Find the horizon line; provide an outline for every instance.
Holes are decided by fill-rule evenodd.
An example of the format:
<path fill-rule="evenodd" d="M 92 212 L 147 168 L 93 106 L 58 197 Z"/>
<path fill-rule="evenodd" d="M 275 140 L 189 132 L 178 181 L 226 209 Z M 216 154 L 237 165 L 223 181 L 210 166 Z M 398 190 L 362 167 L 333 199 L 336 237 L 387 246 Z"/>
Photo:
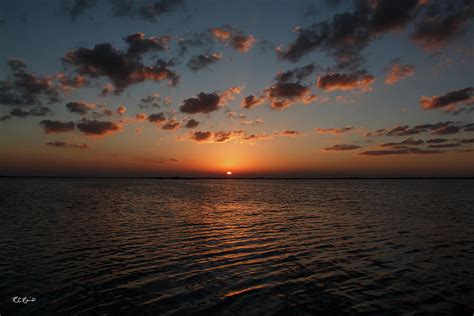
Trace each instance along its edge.
<path fill-rule="evenodd" d="M 425 179 L 427 180 L 432 179 L 447 180 L 451 179 L 468 180 L 473 180 L 474 176 L 460 177 L 451 176 L 443 177 L 436 176 L 432 177 L 427 176 L 413 177 L 234 177 L 230 176 L 216 177 L 196 177 L 174 176 L 39 176 L 5 175 L 0 175 L 0 178 L 21 178 L 25 179 L 32 178 L 69 179 L 138 179 L 161 180 L 398 180 L 396 179 L 405 180 L 421 180 Z"/>

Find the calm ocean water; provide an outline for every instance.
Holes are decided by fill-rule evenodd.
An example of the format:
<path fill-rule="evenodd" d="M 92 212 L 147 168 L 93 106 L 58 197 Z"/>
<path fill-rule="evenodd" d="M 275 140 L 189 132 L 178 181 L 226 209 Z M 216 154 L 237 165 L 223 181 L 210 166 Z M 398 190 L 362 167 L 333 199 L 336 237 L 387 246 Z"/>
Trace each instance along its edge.
<path fill-rule="evenodd" d="M 474 308 L 474 180 L 157 180 L 135 179 L 0 179 L 0 315 L 36 314 L 184 315 L 189 314 L 255 315 L 270 314 L 286 315 L 368 313 L 379 315 L 442 313 L 473 315 Z M 27 304 L 14 304 L 11 299 L 16 296 L 36 300 Z"/>

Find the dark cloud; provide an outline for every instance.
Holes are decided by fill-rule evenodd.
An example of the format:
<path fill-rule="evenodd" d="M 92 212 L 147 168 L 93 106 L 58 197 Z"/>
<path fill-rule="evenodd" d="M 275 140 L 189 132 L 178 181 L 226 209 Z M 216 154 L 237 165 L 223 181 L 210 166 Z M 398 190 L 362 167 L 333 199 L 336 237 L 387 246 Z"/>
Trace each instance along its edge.
<path fill-rule="evenodd" d="M 443 143 L 449 141 L 448 139 L 438 138 L 434 138 L 436 139 L 430 139 L 426 141 L 426 143 L 431 144 L 436 144 Z"/>
<path fill-rule="evenodd" d="M 431 131 L 431 134 L 436 135 L 450 134 L 457 133 L 463 126 L 455 122 L 447 121 L 445 122 L 440 122 L 432 124 L 424 124 L 418 125 L 411 127 L 408 125 L 402 125 L 404 126 L 399 125 L 387 130 L 383 130 L 386 136 L 409 136 Z"/>
<path fill-rule="evenodd" d="M 424 9 L 419 19 L 415 25 L 412 39 L 423 47 L 428 50 L 435 50 L 461 37 L 467 30 L 474 15 L 474 2 L 471 0 L 453 0 L 451 1 L 431 0 Z"/>
<path fill-rule="evenodd" d="M 377 1 L 365 0 L 354 1 L 355 6 L 353 12 L 339 13 L 335 14 L 332 19 L 313 24 L 305 28 L 300 27 L 294 30 L 298 33 L 296 40 L 284 48 L 278 48 L 277 53 L 282 58 L 293 62 L 297 62 L 304 56 L 313 51 L 318 50 L 324 51 L 336 59 L 339 67 L 353 66 L 359 64 L 363 58 L 361 56 L 362 50 L 367 47 L 371 40 L 388 31 L 404 27 L 413 16 L 418 6 L 418 0 L 406 0 L 402 1 L 382 0 Z"/>
<path fill-rule="evenodd" d="M 171 40 L 171 37 L 166 35 L 159 37 L 150 37 L 146 38 L 144 33 L 136 33 L 128 36 L 124 38 L 124 39 L 128 46 L 127 54 L 133 56 L 138 56 L 146 53 L 152 51 L 163 51 L 169 49 L 168 45 Z"/>
<path fill-rule="evenodd" d="M 22 108 L 15 108 L 10 111 L 9 115 L 15 117 L 24 118 L 32 116 L 47 116 L 53 114 L 52 110 L 49 108 L 44 106 L 41 106 L 26 110 Z"/>
<path fill-rule="evenodd" d="M 64 8 L 70 17 L 72 21 L 75 21 L 78 16 L 82 14 L 87 10 L 95 6 L 98 2 L 97 0 L 71 0 L 62 3 L 66 3 Z"/>
<path fill-rule="evenodd" d="M 474 138 L 470 138 L 472 139 L 462 139 L 460 142 L 463 144 L 469 144 L 474 143 Z"/>
<path fill-rule="evenodd" d="M 89 149 L 90 147 L 89 145 L 85 143 L 83 144 L 77 144 L 69 143 L 61 141 L 57 141 L 53 142 L 47 142 L 46 145 L 56 147 L 65 148 L 84 149 Z"/>
<path fill-rule="evenodd" d="M 180 122 L 174 119 L 169 119 L 161 128 L 164 130 L 174 130 L 180 127 Z"/>
<path fill-rule="evenodd" d="M 324 90 L 328 91 L 343 90 L 354 90 L 356 89 L 364 91 L 371 91 L 372 87 L 371 86 L 375 80 L 374 76 L 363 73 L 352 73 L 348 74 L 340 73 L 331 73 L 320 76 L 317 81 L 317 87 Z"/>
<path fill-rule="evenodd" d="M 188 62 L 187 65 L 191 70 L 196 71 L 206 68 L 222 59 L 222 55 L 218 53 L 213 53 L 211 54 L 202 54 L 193 56 Z"/>
<path fill-rule="evenodd" d="M 75 126 L 82 132 L 87 135 L 98 136 L 103 136 L 117 132 L 121 130 L 121 126 L 114 122 L 109 121 L 87 120 L 83 120 Z"/>
<path fill-rule="evenodd" d="M 156 21 L 161 16 L 174 11 L 183 6 L 183 0 L 111 0 L 107 1 L 101 1 L 101 5 L 103 3 L 111 5 L 114 15 L 122 17 L 141 19 L 152 22 Z M 79 15 L 81 15 L 88 10 L 94 7 L 98 4 L 98 0 L 71 0 L 65 5 L 63 5 L 65 10 L 74 22 Z"/>
<path fill-rule="evenodd" d="M 420 99 L 420 104 L 423 109 L 427 110 L 431 109 L 446 108 L 453 108 L 457 105 L 462 103 L 467 104 L 474 104 L 474 87 L 466 87 L 466 88 L 458 90 L 451 91 L 443 95 L 439 96 L 434 96 L 430 97 L 422 96 Z"/>
<path fill-rule="evenodd" d="M 157 81 L 167 80 L 172 87 L 179 82 L 180 78 L 178 74 L 168 68 L 176 63 L 172 60 L 167 62 L 160 59 L 152 66 L 146 66 L 137 58 L 128 56 L 127 54 L 114 48 L 108 43 L 96 45 L 93 49 L 83 48 L 78 48 L 67 53 L 63 59 L 66 64 L 73 66 L 80 75 L 87 76 L 92 78 L 107 77 L 111 80 L 115 87 L 114 93 L 119 94 L 128 86 L 148 80 Z"/>
<path fill-rule="evenodd" d="M 279 132 L 275 132 L 275 135 L 279 136 L 283 136 L 292 137 L 301 136 L 302 134 L 301 132 L 296 130 L 291 130 L 287 129 Z"/>
<path fill-rule="evenodd" d="M 215 41 L 213 35 L 208 32 L 197 32 L 190 34 L 186 35 L 178 39 L 179 55 L 183 55 L 193 48 L 204 48 L 207 50 L 214 46 Z"/>
<path fill-rule="evenodd" d="M 46 99 L 48 103 L 54 103 L 59 102 L 59 90 L 55 85 L 52 78 L 47 76 L 43 77 L 39 77 L 27 72 L 25 63 L 18 59 L 11 59 L 8 63 L 12 71 L 12 77 L 3 81 L 0 80 L 0 104 L 10 106 L 23 106 L 42 105 L 42 100 Z"/>
<path fill-rule="evenodd" d="M 401 146 L 405 147 L 408 146 L 415 146 L 423 144 L 425 142 L 422 140 L 416 140 L 412 138 L 409 138 L 399 142 L 386 143 L 379 145 L 382 147 L 388 147 L 397 148 Z"/>
<path fill-rule="evenodd" d="M 359 155 L 372 156 L 394 155 L 398 155 L 417 154 L 437 154 L 442 153 L 445 151 L 435 150 L 430 150 L 415 148 L 400 148 L 402 149 L 381 150 L 366 151 L 364 152 L 359 153 Z"/>
<path fill-rule="evenodd" d="M 288 107 L 296 103 L 308 104 L 317 99 L 316 95 L 312 94 L 310 88 L 299 83 L 284 83 L 277 83 L 266 89 L 265 88 L 264 94 L 266 98 L 270 101 L 270 105 L 272 109 L 280 110 Z"/>
<path fill-rule="evenodd" d="M 216 111 L 220 108 L 221 98 L 218 94 L 214 93 L 205 93 L 201 92 L 195 97 L 189 98 L 184 100 L 182 105 L 178 108 L 181 112 L 190 114 L 203 113 L 207 114 L 211 112 Z"/>
<path fill-rule="evenodd" d="M 361 148 L 361 147 L 357 145 L 347 144 L 339 144 L 341 145 L 336 145 L 326 148 L 324 148 L 324 151 L 345 151 L 352 150 L 356 149 Z"/>
<path fill-rule="evenodd" d="M 246 53 L 252 47 L 255 42 L 255 38 L 251 35 L 244 35 L 241 31 L 234 27 L 229 25 L 225 25 L 221 27 L 210 28 L 209 31 L 216 39 L 222 42 L 226 42 L 230 44 L 233 48 L 242 53 Z"/>
<path fill-rule="evenodd" d="M 315 132 L 322 134 L 326 134 L 339 135 L 343 133 L 349 132 L 354 130 L 354 127 L 350 126 L 346 126 L 348 127 L 334 128 L 315 128 Z"/>
<path fill-rule="evenodd" d="M 4 115 L 0 117 L 0 122 L 10 120 L 11 118 L 11 116 L 9 115 Z"/>
<path fill-rule="evenodd" d="M 385 79 L 385 83 L 388 84 L 394 84 L 399 81 L 406 78 L 411 77 L 414 73 L 415 66 L 408 64 L 402 64 L 399 59 L 394 59 L 389 66 L 385 68 L 385 72 L 386 74 Z"/>
<path fill-rule="evenodd" d="M 184 126 L 186 128 L 193 128 L 197 127 L 200 123 L 197 121 L 193 119 L 189 119 Z"/>
<path fill-rule="evenodd" d="M 266 98 L 264 97 L 260 98 L 253 95 L 248 95 L 250 96 L 247 96 L 242 100 L 241 105 L 244 108 L 249 109 L 255 106 L 263 104 L 266 100 Z"/>
<path fill-rule="evenodd" d="M 148 121 L 152 123 L 156 123 L 158 124 L 166 120 L 165 114 L 162 112 L 158 113 L 157 113 L 149 115 L 147 119 L 148 119 Z"/>
<path fill-rule="evenodd" d="M 73 76 L 66 76 L 65 74 L 61 73 L 57 75 L 57 77 L 59 81 L 59 88 L 64 91 L 68 91 L 79 88 L 87 84 L 87 81 L 85 77 L 79 75 Z"/>
<path fill-rule="evenodd" d="M 48 120 L 44 120 L 40 122 L 40 124 L 43 128 L 45 133 L 60 133 L 72 131 L 76 128 L 74 122 L 68 122 L 56 121 Z"/>
<path fill-rule="evenodd" d="M 198 142 L 205 141 L 209 140 L 211 138 L 212 134 L 212 132 L 208 131 L 193 131 L 191 135 L 191 139 Z"/>
<path fill-rule="evenodd" d="M 315 72 L 319 68 L 316 63 L 315 64 L 314 62 L 307 65 L 301 67 L 297 67 L 292 69 L 285 72 L 278 72 L 276 76 L 275 75 L 275 80 L 279 82 L 295 82 L 299 83 Z"/>
<path fill-rule="evenodd" d="M 459 147 L 462 145 L 458 143 L 449 143 L 447 144 L 434 144 L 427 146 L 430 148 L 452 148 Z"/>
<path fill-rule="evenodd" d="M 72 113 L 76 113 L 81 115 L 85 115 L 90 111 L 95 108 L 95 104 L 83 102 L 84 101 L 74 101 L 66 104 L 66 108 Z"/>
<path fill-rule="evenodd" d="M 431 132 L 431 135 L 440 135 L 457 134 L 461 130 L 461 126 L 449 125 L 445 125 L 436 129 Z"/>

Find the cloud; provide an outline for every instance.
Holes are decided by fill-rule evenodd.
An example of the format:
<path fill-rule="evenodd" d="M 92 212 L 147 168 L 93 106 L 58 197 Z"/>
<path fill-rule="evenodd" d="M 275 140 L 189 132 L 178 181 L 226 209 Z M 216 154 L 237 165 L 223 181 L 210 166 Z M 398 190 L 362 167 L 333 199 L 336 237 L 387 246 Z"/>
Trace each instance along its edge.
<path fill-rule="evenodd" d="M 208 32 L 194 32 L 196 33 L 189 34 L 179 38 L 177 41 L 179 49 L 179 53 L 181 56 L 185 54 L 192 48 L 205 48 L 209 49 L 214 46 L 215 41 L 213 35 Z"/>
<path fill-rule="evenodd" d="M 372 156 L 394 155 L 398 155 L 417 154 L 437 154 L 442 153 L 445 151 L 435 150 L 430 150 L 415 148 L 401 148 L 401 149 L 379 150 L 367 151 L 359 153 L 359 155 Z"/>
<path fill-rule="evenodd" d="M 183 0 L 145 0 L 141 1 L 131 0 L 111 0 L 107 1 L 103 1 L 103 3 L 112 5 L 112 10 L 115 16 L 141 19 L 152 22 L 157 21 L 158 17 L 174 11 L 183 6 Z M 63 8 L 71 18 L 72 21 L 75 21 L 77 17 L 94 7 L 98 4 L 98 0 L 69 0 Z"/>
<path fill-rule="evenodd" d="M 144 33 L 137 33 L 126 36 L 124 39 L 128 46 L 127 54 L 131 56 L 139 56 L 146 53 L 153 51 L 163 51 L 169 49 L 168 45 L 171 40 L 170 36 L 166 35 L 158 37 L 150 37 L 146 38 Z"/>
<path fill-rule="evenodd" d="M 253 95 L 249 95 L 242 100 L 241 105 L 244 108 L 249 109 L 255 106 L 261 105 L 262 104 L 267 100 L 265 97 L 261 98 L 257 97 Z"/>
<path fill-rule="evenodd" d="M 10 116 L 15 117 L 24 118 L 32 116 L 45 116 L 53 114 L 52 110 L 48 107 L 40 106 L 41 107 L 37 107 L 27 110 L 26 110 L 22 108 L 16 108 L 12 109 L 9 113 Z"/>
<path fill-rule="evenodd" d="M 275 132 L 275 135 L 279 136 L 294 137 L 300 136 L 303 134 L 299 131 L 286 129 L 286 130 L 281 131 L 279 132 Z"/>
<path fill-rule="evenodd" d="M 323 134 L 339 135 L 343 133 L 350 132 L 354 130 L 354 127 L 350 126 L 345 126 L 347 127 L 335 128 L 316 128 L 314 129 L 316 133 Z"/>
<path fill-rule="evenodd" d="M 166 61 L 159 59 L 151 66 L 146 66 L 141 62 L 139 58 L 129 56 L 125 53 L 114 48 L 108 43 L 104 43 L 95 46 L 93 49 L 83 48 L 82 47 L 68 52 L 63 59 L 66 64 L 73 66 L 78 73 L 82 76 L 88 76 L 92 78 L 106 77 L 110 79 L 114 86 L 114 93 L 119 94 L 128 86 L 148 80 L 159 82 L 167 79 L 169 85 L 174 86 L 179 82 L 180 76 L 168 68 L 174 65 L 175 60 Z"/>
<path fill-rule="evenodd" d="M 317 87 L 324 90 L 328 91 L 343 90 L 355 90 L 357 89 L 365 92 L 372 91 L 372 85 L 375 81 L 375 77 L 371 75 L 359 73 L 344 74 L 338 73 L 331 73 L 320 76 L 317 81 Z"/>
<path fill-rule="evenodd" d="M 307 65 L 301 67 L 297 67 L 289 70 L 285 72 L 278 72 L 276 76 L 275 75 L 275 80 L 278 82 L 295 82 L 299 83 L 305 79 L 312 74 L 319 68 L 316 63 L 315 64 L 314 62 Z"/>
<path fill-rule="evenodd" d="M 193 119 L 189 119 L 184 126 L 186 128 L 193 128 L 197 127 L 200 123 L 197 121 Z"/>
<path fill-rule="evenodd" d="M 425 142 L 422 140 L 416 140 L 412 138 L 409 138 L 399 142 L 386 143 L 379 145 L 382 147 L 388 147 L 397 148 L 401 146 L 405 147 L 408 146 L 415 146 L 423 144 Z"/>
<path fill-rule="evenodd" d="M 432 124 L 424 124 L 418 125 L 411 127 L 408 125 L 398 125 L 390 129 L 385 129 L 379 130 L 380 134 L 384 134 L 386 136 L 409 136 L 431 131 L 433 135 L 441 135 L 445 133 L 455 133 L 460 130 L 463 126 L 458 123 L 447 121 L 445 122 L 440 122 Z"/>
<path fill-rule="evenodd" d="M 411 39 L 420 45 L 425 49 L 431 51 L 436 50 L 463 36 L 470 24 L 470 20 L 474 17 L 474 3 L 469 0 L 447 1 L 432 0 L 428 4 L 415 25 Z"/>
<path fill-rule="evenodd" d="M 466 87 L 466 88 L 458 90 L 451 91 L 443 95 L 439 96 L 434 96 L 430 97 L 422 96 L 420 99 L 420 104 L 423 109 L 426 110 L 442 108 L 449 108 L 454 109 L 457 105 L 462 104 L 474 104 L 474 87 Z"/>
<path fill-rule="evenodd" d="M 430 139 L 426 141 L 426 143 L 431 144 L 436 144 L 443 143 L 449 141 L 448 139 L 438 138 L 434 138 L 436 139 Z"/>
<path fill-rule="evenodd" d="M 362 147 L 359 146 L 350 144 L 339 144 L 341 145 L 336 145 L 326 148 L 324 148 L 324 151 L 345 151 L 357 149 Z"/>
<path fill-rule="evenodd" d="M 212 132 L 208 131 L 194 131 L 193 133 L 192 131 L 190 138 L 195 141 L 200 142 L 209 140 L 212 136 L 213 135 Z"/>
<path fill-rule="evenodd" d="M 80 75 L 72 76 L 67 76 L 63 73 L 58 73 L 57 77 L 59 81 L 59 88 L 63 91 L 70 91 L 74 89 L 80 88 L 86 85 L 88 83 L 87 82 L 86 78 Z"/>
<path fill-rule="evenodd" d="M 277 83 L 264 90 L 264 95 L 266 99 L 270 101 L 271 108 L 277 110 L 281 110 L 289 107 L 297 103 L 308 104 L 316 100 L 317 96 L 311 93 L 310 88 L 298 83 Z"/>
<path fill-rule="evenodd" d="M 147 117 L 148 121 L 152 123 L 156 123 L 158 126 L 161 122 L 166 121 L 166 119 L 165 114 L 163 112 L 159 112 L 159 113 L 152 114 Z"/>
<path fill-rule="evenodd" d="M 447 144 L 434 144 L 427 146 L 430 148 L 450 148 L 459 147 L 462 145 L 458 143 L 449 143 Z"/>
<path fill-rule="evenodd" d="M 213 53 L 211 54 L 204 54 L 196 55 L 191 58 L 187 64 L 188 68 L 189 68 L 194 71 L 197 71 L 206 68 L 222 59 L 222 54 L 218 53 Z"/>
<path fill-rule="evenodd" d="M 180 127 L 180 122 L 179 122 L 174 119 L 171 119 L 167 121 L 162 127 L 163 130 L 175 130 Z"/>
<path fill-rule="evenodd" d="M 238 130 L 239 131 L 194 131 L 189 134 L 188 137 L 190 140 L 201 143 L 224 143 L 233 140 L 242 143 L 254 142 L 254 141 L 271 139 L 271 136 L 264 133 L 258 134 L 247 134 L 246 132 Z"/>
<path fill-rule="evenodd" d="M 90 147 L 89 145 L 85 143 L 83 144 L 77 144 L 69 143 L 61 141 L 56 141 L 52 142 L 47 142 L 46 145 L 56 147 L 65 148 L 84 149 L 89 149 Z"/>
<path fill-rule="evenodd" d="M 12 72 L 12 79 L 0 81 L 0 105 L 13 106 L 25 106 L 42 105 L 42 101 L 46 99 L 48 103 L 55 103 L 60 101 L 59 94 L 59 90 L 53 81 L 53 78 L 48 76 L 42 77 L 36 76 L 26 71 L 26 66 L 24 62 L 18 59 L 11 59 L 8 64 Z"/>
<path fill-rule="evenodd" d="M 125 110 L 127 110 L 125 106 L 121 105 L 117 108 L 117 111 L 116 109 L 117 114 L 122 115 L 127 111 Z"/>
<path fill-rule="evenodd" d="M 81 101 L 74 101 L 66 104 L 66 108 L 72 113 L 76 113 L 82 115 L 86 115 L 88 112 L 96 107 L 96 105 L 92 103 L 88 103 Z"/>
<path fill-rule="evenodd" d="M 415 66 L 408 64 L 402 64 L 399 59 L 396 59 L 392 61 L 390 66 L 386 68 L 385 69 L 386 76 L 385 77 L 385 83 L 388 84 L 394 84 L 399 81 L 406 78 L 411 77 L 414 73 Z"/>
<path fill-rule="evenodd" d="M 64 8 L 66 10 L 70 17 L 72 21 L 75 21 L 78 16 L 82 14 L 88 9 L 92 8 L 93 7 L 97 4 L 97 0 L 71 0 L 64 3 L 66 3 L 66 4 Z"/>
<path fill-rule="evenodd" d="M 76 125 L 78 130 L 82 132 L 87 135 L 96 136 L 103 136 L 107 135 L 112 134 L 121 130 L 121 126 L 119 124 L 109 121 L 87 120 L 83 120 Z"/>
<path fill-rule="evenodd" d="M 222 42 L 226 42 L 230 44 L 233 48 L 242 53 L 248 52 L 255 42 L 255 38 L 251 35 L 244 35 L 241 31 L 234 27 L 227 25 L 223 25 L 225 26 L 212 28 L 208 30 L 215 38 Z"/>
<path fill-rule="evenodd" d="M 72 131 L 76 128 L 74 122 L 68 122 L 56 121 L 48 120 L 44 120 L 40 122 L 40 124 L 43 128 L 45 133 L 60 133 Z"/>
<path fill-rule="evenodd" d="M 257 119 L 253 121 L 252 120 L 246 121 L 241 122 L 242 125 L 246 125 L 247 126 L 251 125 L 262 124 L 264 121 L 261 119 Z"/>
<path fill-rule="evenodd" d="M 222 92 L 206 93 L 202 92 L 193 97 L 185 99 L 179 109 L 182 113 L 193 114 L 201 113 L 208 114 L 214 111 L 218 110 L 222 107 L 229 101 L 235 99 L 235 95 L 241 93 L 241 88 L 234 86 Z"/>
<path fill-rule="evenodd" d="M 444 135 L 460 133 L 458 132 L 461 130 L 461 126 L 448 125 L 444 125 L 432 131 L 431 135 Z"/>
<path fill-rule="evenodd" d="M 418 0 L 395 1 L 387 0 L 372 1 L 368 0 L 354 1 L 355 7 L 352 12 L 338 13 L 333 16 L 332 20 L 327 20 L 313 24 L 306 28 L 299 27 L 295 31 L 298 35 L 295 41 L 284 47 L 277 48 L 277 53 L 280 58 L 294 62 L 298 61 L 304 56 L 316 50 L 322 51 L 335 58 L 340 68 L 357 65 L 362 59 L 361 52 L 372 40 L 389 31 L 402 28 L 413 18 L 419 3 Z"/>

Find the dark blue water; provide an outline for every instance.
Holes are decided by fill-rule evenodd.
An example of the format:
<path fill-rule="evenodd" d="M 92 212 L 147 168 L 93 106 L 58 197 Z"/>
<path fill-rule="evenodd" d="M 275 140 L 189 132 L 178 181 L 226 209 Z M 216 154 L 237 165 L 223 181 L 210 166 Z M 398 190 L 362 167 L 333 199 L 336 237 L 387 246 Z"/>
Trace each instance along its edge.
<path fill-rule="evenodd" d="M 0 179 L 0 315 L 94 314 L 105 315 L 184 315 L 191 314 L 214 315 L 298 315 L 364 313 L 380 315 L 443 313 L 473 315 L 474 304 L 474 181 L 470 180 L 144 180 L 136 179 Z M 11 297 L 26 297 L 34 301 L 27 304 L 13 302 Z"/>

